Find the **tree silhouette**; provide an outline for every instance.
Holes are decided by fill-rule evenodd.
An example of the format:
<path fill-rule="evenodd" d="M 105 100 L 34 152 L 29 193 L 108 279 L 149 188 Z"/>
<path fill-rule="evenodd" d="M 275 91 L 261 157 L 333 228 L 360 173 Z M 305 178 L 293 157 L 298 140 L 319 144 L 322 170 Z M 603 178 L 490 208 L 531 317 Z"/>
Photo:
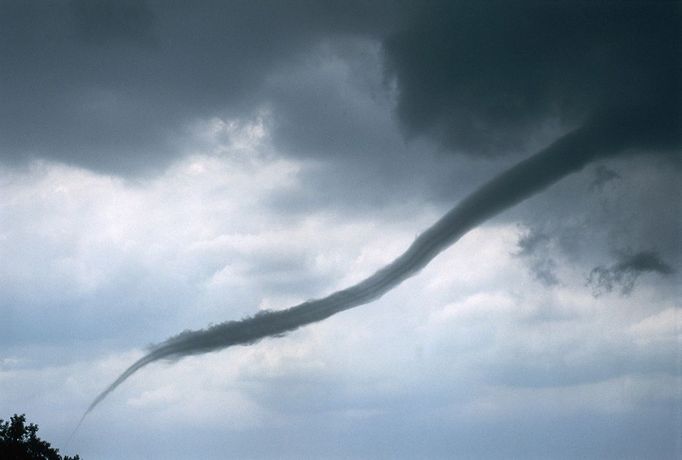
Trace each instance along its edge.
<path fill-rule="evenodd" d="M 43 441 L 37 436 L 38 426 L 32 423 L 27 425 L 25 414 L 19 415 L 15 414 L 8 422 L 0 418 L 0 457 L 4 460 L 80 460 L 79 454 L 74 457 L 66 456 L 62 457 L 59 453 L 59 449 L 52 448 L 49 442 Z"/>

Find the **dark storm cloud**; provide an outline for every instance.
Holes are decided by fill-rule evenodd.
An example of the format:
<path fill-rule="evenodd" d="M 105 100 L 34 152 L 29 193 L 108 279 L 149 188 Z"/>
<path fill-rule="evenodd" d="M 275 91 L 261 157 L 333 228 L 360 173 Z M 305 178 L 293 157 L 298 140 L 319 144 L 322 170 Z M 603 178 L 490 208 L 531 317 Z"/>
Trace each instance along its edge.
<path fill-rule="evenodd" d="M 261 91 L 263 82 L 283 64 L 308 51 L 322 40 L 346 34 L 381 35 L 394 14 L 377 2 L 280 2 L 274 1 L 200 2 L 144 2 L 90 1 L 24 2 L 11 0 L 0 3 L 0 159 L 18 164 L 30 157 L 45 157 L 107 172 L 130 173 L 163 167 L 181 152 L 180 142 L 189 123 L 217 116 L 247 115 L 268 102 L 268 95 Z"/>
<path fill-rule="evenodd" d="M 610 266 L 597 266 L 590 273 L 587 284 L 592 287 L 594 296 L 598 296 L 606 292 L 612 292 L 615 287 L 618 287 L 622 295 L 629 295 L 634 288 L 636 282 L 641 275 L 645 273 L 653 273 L 661 275 L 672 275 L 675 271 L 673 268 L 661 259 L 657 252 L 650 251 L 644 251 L 633 254 L 620 254 L 618 262 Z"/>
<path fill-rule="evenodd" d="M 304 67 L 296 70 L 296 63 L 314 53 L 317 45 L 343 37 L 362 38 L 385 46 L 388 77 L 394 77 L 399 90 L 398 111 L 407 132 L 432 135 L 450 149 L 485 154 L 517 150 L 532 140 L 532 135 L 556 118 L 575 128 L 591 111 L 613 105 L 661 104 L 668 113 L 679 101 L 679 8 L 674 2 L 555 2 L 551 3 L 465 2 L 352 2 L 266 1 L 208 2 L 62 1 L 33 3 L 7 0 L 0 3 L 0 159 L 18 164 L 31 157 L 44 157 L 97 170 L 125 174 L 161 168 L 182 153 L 188 124 L 216 116 L 248 116 L 263 106 L 272 106 L 279 128 L 274 139 L 296 154 L 362 157 L 361 153 L 392 147 L 393 143 L 374 134 L 383 130 L 366 104 L 335 88 L 325 87 L 335 76 L 314 80 Z M 367 70 L 362 53 L 341 53 L 352 66 L 352 77 L 360 81 Z M 293 82 L 276 83 L 298 71 L 304 72 Z M 363 158 L 370 163 L 373 152 Z"/>
<path fill-rule="evenodd" d="M 531 151 L 538 141 L 584 124 L 588 119 L 602 119 L 604 140 L 620 138 L 629 151 L 655 153 L 641 158 L 651 166 L 645 172 L 654 177 L 680 170 L 682 92 L 680 86 L 682 46 L 680 2 L 570 2 L 428 2 L 384 42 L 386 70 L 397 86 L 397 114 L 406 135 L 438 141 L 445 150 L 481 157 Z M 676 232 L 679 227 L 679 212 L 666 196 L 666 185 L 628 168 L 637 161 L 620 158 L 618 189 L 604 186 L 618 177 L 607 166 L 597 167 L 593 183 L 570 185 L 601 192 L 598 199 L 568 186 L 507 215 L 540 228 L 561 247 L 565 241 L 580 240 L 576 246 L 589 253 L 603 245 L 611 247 L 646 247 L 652 243 L 651 233 L 638 230 L 649 224 L 658 236 L 657 246 L 666 260 L 676 260 L 679 256 Z M 540 279 L 552 283 L 557 278 L 551 258 L 542 257 L 537 254 L 527 257 L 532 272 Z M 619 213 L 609 209 L 646 183 L 651 185 L 641 196 L 660 194 L 662 199 L 653 202 L 634 196 Z M 641 114 L 617 133 L 607 120 L 625 114 Z M 585 215 L 585 209 L 602 205 L 609 217 Z M 608 232 L 607 243 L 591 237 Z M 646 214 L 649 223 L 638 222 Z"/>
<path fill-rule="evenodd" d="M 387 63 L 398 84 L 400 94 L 398 111 L 404 126 L 412 134 L 435 136 L 447 147 L 459 152 L 494 155 L 521 150 L 549 122 L 559 121 L 568 126 L 576 126 L 595 111 L 615 106 L 644 104 L 661 107 L 662 114 L 648 121 L 654 123 L 680 108 L 680 7 L 678 2 L 619 2 L 607 1 L 585 2 L 453 2 L 431 3 L 401 32 L 387 40 Z"/>

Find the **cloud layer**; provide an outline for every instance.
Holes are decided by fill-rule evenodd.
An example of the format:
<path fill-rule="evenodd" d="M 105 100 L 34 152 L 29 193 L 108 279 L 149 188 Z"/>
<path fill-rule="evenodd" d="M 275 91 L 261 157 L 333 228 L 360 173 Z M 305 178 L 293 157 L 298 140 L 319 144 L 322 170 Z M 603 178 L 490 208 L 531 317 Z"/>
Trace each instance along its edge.
<path fill-rule="evenodd" d="M 577 4 L 573 2 L 454 2 L 432 3 L 415 15 L 406 28 L 388 38 L 386 47 L 389 67 L 397 79 L 400 95 L 398 110 L 404 125 L 410 133 L 436 136 L 446 147 L 459 152 L 494 155 L 525 150 L 553 124 L 576 126 L 598 111 L 616 107 L 649 104 L 666 114 L 652 121 L 652 125 L 679 111 L 680 101 L 679 37 L 680 13 L 678 6 L 671 2 L 593 2 Z M 681 127 L 677 119 L 675 129 Z"/>
<path fill-rule="evenodd" d="M 334 44 L 354 65 L 355 79 L 363 81 L 371 68 L 349 44 L 358 39 L 378 43 L 385 55 L 386 73 L 383 87 L 373 89 L 376 95 L 395 84 L 399 117 L 408 135 L 422 134 L 457 152 L 486 155 L 533 150 L 551 141 L 551 135 L 576 127 L 597 110 L 644 104 L 656 105 L 666 117 L 679 109 L 680 9 L 672 2 L 515 3 L 427 2 L 418 9 L 406 2 L 230 2 L 208 2 L 200 9 L 184 3 L 75 1 L 31 5 L 16 1 L 2 2 L 2 97 L 0 158 L 9 163 L 21 163 L 28 157 L 43 157 L 123 175 L 157 172 L 185 153 L 193 140 L 188 127 L 199 119 L 241 116 L 269 107 L 282 122 L 282 136 L 296 149 L 317 155 L 354 154 L 373 147 L 354 138 L 356 119 L 372 125 L 364 106 L 316 86 L 312 70 L 295 66 L 314 55 L 321 44 Z M 291 72 L 299 72 L 295 82 L 290 81 Z"/>
<path fill-rule="evenodd" d="M 18 1 L 5 1 L 1 6 L 2 108 L 0 114 L 1 158 L 10 163 L 21 163 L 28 157 L 43 157 L 107 172 L 127 175 L 158 171 L 186 152 L 183 143 L 188 138 L 187 127 L 198 119 L 255 112 L 270 102 L 271 95 L 262 91 L 267 80 L 287 63 L 299 58 L 321 41 L 343 34 L 381 33 L 382 24 L 391 20 L 378 3 L 354 2 L 344 4 L 297 2 L 206 2 L 200 9 L 188 3 L 100 1 L 78 1 L 29 4 Z"/>
<path fill-rule="evenodd" d="M 679 449 L 675 422 L 682 401 L 679 362 L 680 210 L 680 8 L 675 2 L 330 2 L 263 2 L 60 1 L 36 3 L 0 1 L 0 353 L 0 412 L 27 412 L 60 447 L 94 395 L 144 354 L 143 349 L 185 329 L 198 330 L 265 310 L 278 311 L 359 283 L 396 258 L 421 232 L 482 184 L 576 129 L 580 135 L 563 138 L 573 152 L 558 161 L 528 161 L 537 174 L 519 174 L 500 199 L 483 200 L 481 220 L 538 190 L 543 190 L 472 230 L 418 273 L 367 307 L 338 315 L 274 340 L 151 366 L 119 388 L 74 439 L 73 449 L 87 458 L 450 458 L 454 456 L 482 458 L 672 458 Z M 542 187 L 591 161 L 582 171 Z M 580 137 L 594 148 L 580 150 Z M 621 288 L 636 278 L 627 296 Z"/>

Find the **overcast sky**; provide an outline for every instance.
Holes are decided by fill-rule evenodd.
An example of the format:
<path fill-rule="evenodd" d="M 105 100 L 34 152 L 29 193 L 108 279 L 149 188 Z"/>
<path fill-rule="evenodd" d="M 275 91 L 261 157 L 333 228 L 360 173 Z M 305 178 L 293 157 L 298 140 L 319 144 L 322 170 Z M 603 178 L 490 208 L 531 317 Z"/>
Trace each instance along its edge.
<path fill-rule="evenodd" d="M 192 2 L 87 0 L 35 2 L 0 0 L 0 419 L 23 412 L 57 448 L 85 459 L 456 458 L 676 458 L 682 451 L 682 238 L 681 11 L 680 2 L 551 2 L 267 1 Z M 66 439 L 93 398 L 151 346 L 181 332 L 294 305 L 357 283 L 400 255 L 420 233 L 483 184 L 512 165 L 577 132 L 586 134 L 593 152 L 571 174 L 475 228 L 416 275 L 378 300 L 280 337 L 145 367 L 104 400 L 88 417 L 66 450 Z M 567 161 L 587 155 L 576 142 L 576 150 Z"/>

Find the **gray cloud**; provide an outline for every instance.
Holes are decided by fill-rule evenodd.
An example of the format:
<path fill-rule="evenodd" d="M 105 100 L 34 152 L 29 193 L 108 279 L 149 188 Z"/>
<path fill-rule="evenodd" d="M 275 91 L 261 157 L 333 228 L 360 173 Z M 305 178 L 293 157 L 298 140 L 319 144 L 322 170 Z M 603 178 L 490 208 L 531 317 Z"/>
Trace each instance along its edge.
<path fill-rule="evenodd" d="M 385 59 L 387 81 L 394 80 L 398 89 L 398 114 L 407 133 L 431 136 L 449 149 L 480 154 L 497 154 L 549 143 L 543 129 L 553 133 L 580 125 L 592 112 L 614 105 L 658 105 L 661 109 L 660 120 L 678 108 L 679 9 L 672 3 L 572 3 L 530 4 L 428 2 L 416 7 L 406 2 L 204 2 L 201 8 L 179 2 L 116 2 L 100 0 L 44 3 L 2 2 L 0 18 L 0 78 L 3 103 L 0 114 L 0 159 L 16 165 L 39 156 L 120 175 L 160 170 L 186 151 L 187 126 L 198 119 L 248 114 L 268 105 L 279 122 L 274 137 L 288 152 L 328 158 L 350 156 L 370 165 L 376 150 L 396 150 L 396 142 L 376 135 L 385 131 L 367 103 L 328 85 L 337 70 L 310 81 L 313 67 L 297 66 L 316 54 L 320 43 L 344 43 L 332 52 L 350 64 L 355 86 L 362 85 L 365 74 L 376 73 L 376 62 L 352 42 L 357 39 L 371 43 Z M 391 93 L 386 84 L 372 86 L 379 98 Z"/>
<path fill-rule="evenodd" d="M 598 165 L 594 171 L 594 176 L 593 180 L 590 185 L 590 189 L 595 190 L 602 190 L 607 183 L 617 179 L 621 179 L 621 175 L 603 165 Z"/>
<path fill-rule="evenodd" d="M 432 2 L 400 32 L 391 36 L 387 42 L 387 61 L 391 74 L 396 77 L 400 93 L 398 110 L 404 126 L 414 135 L 435 136 L 447 147 L 459 152 L 494 155 L 524 150 L 549 122 L 574 126 L 597 111 L 614 106 L 646 103 L 660 107 L 663 113 L 679 112 L 680 8 L 673 2 Z M 666 115 L 648 121 L 664 120 Z"/>
<path fill-rule="evenodd" d="M 191 3 L 145 2 L 119 2 L 102 0 L 95 2 L 65 2 L 33 3 L 7 1 L 0 4 L 0 58 L 3 63 L 0 78 L 3 103 L 0 112 L 0 159 L 19 165 L 28 158 L 44 157 L 101 171 L 128 174 L 159 170 L 182 154 L 187 126 L 195 120 L 253 112 L 269 102 L 269 95 L 261 90 L 265 81 L 283 65 L 303 55 L 322 40 L 346 34 L 379 35 L 396 15 L 379 3 L 355 2 L 203 2 L 201 8 Z"/>
<path fill-rule="evenodd" d="M 558 284 L 559 280 L 556 274 L 556 263 L 549 253 L 549 243 L 552 241 L 548 235 L 535 229 L 532 229 L 520 237 L 517 243 L 518 250 L 513 254 L 526 260 L 533 275 L 538 281 L 547 286 L 553 286 Z"/>
<path fill-rule="evenodd" d="M 612 292 L 614 287 L 618 287 L 622 295 L 629 295 L 635 287 L 635 283 L 642 274 L 647 273 L 653 273 L 661 275 L 672 275 L 675 271 L 673 268 L 661 259 L 657 252 L 650 251 L 643 251 L 632 254 L 620 254 L 618 262 L 610 266 L 596 266 L 590 273 L 587 282 L 588 285 L 592 287 L 594 295 L 598 296 L 606 292 Z"/>

